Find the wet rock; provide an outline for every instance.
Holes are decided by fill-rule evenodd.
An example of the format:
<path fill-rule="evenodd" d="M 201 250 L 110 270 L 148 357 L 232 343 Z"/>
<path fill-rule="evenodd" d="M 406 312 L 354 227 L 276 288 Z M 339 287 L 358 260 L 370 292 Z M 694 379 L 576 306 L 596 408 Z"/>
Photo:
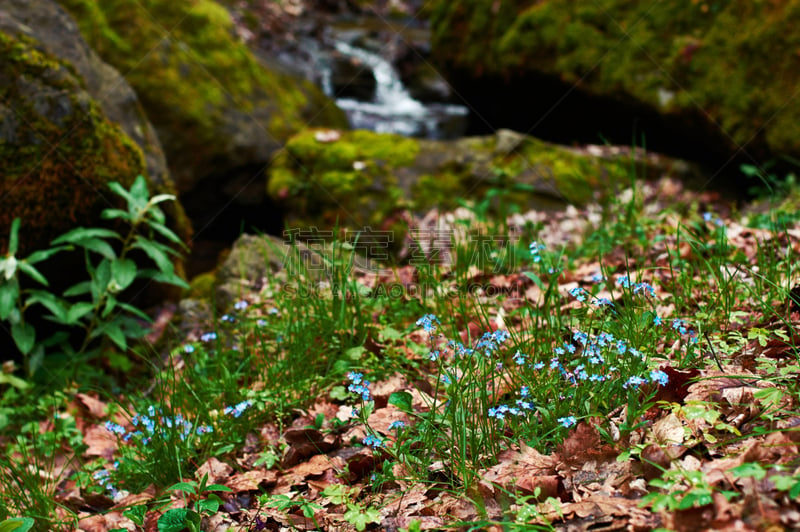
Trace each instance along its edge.
<path fill-rule="evenodd" d="M 108 182 L 116 181 L 128 186 L 140 174 L 150 177 L 150 193 L 171 193 L 173 189 L 158 140 L 138 103 L 135 94 L 116 71 L 101 61 L 87 46 L 69 15 L 51 0 L 1 0 L 0 7 L 0 152 L 2 211 L 0 218 L 0 242 L 5 245 L 11 221 L 18 216 L 22 219 L 21 253 L 47 246 L 52 239 L 77 225 L 94 226 L 103 225 L 99 216 L 103 209 L 114 205 L 115 196 L 108 191 Z M 179 204 L 166 205 L 172 229 L 185 238 L 190 234 L 190 226 Z"/>
<path fill-rule="evenodd" d="M 339 53 L 333 53 L 331 57 L 331 83 L 333 92 L 337 98 L 351 98 L 367 102 L 373 100 L 377 83 L 373 72 L 369 66 L 355 58 Z"/>
<path fill-rule="evenodd" d="M 434 56 L 458 91 L 475 110 L 475 128 L 481 120 L 493 127 L 509 127 L 563 143 L 597 141 L 598 133 L 613 143 L 629 143 L 633 135 L 646 140 L 647 148 L 736 170 L 739 164 L 781 155 L 800 156 L 800 107 L 792 101 L 800 78 L 798 63 L 800 2 L 664 2 L 653 4 L 600 1 L 588 4 L 557 0 L 538 1 L 482 0 L 467 3 L 436 0 L 430 8 Z"/>

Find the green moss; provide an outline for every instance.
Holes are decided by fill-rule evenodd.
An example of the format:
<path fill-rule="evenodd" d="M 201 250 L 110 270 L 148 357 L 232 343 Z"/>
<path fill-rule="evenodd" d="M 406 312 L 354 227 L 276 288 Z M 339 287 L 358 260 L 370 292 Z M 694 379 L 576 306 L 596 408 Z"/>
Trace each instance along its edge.
<path fill-rule="evenodd" d="M 772 153 L 800 154 L 800 106 L 788 105 L 800 81 L 800 34 L 795 30 L 800 22 L 800 0 L 769 2 L 764 0 L 706 1 L 688 2 L 675 0 L 652 3 L 605 0 L 591 2 L 515 0 L 473 0 L 462 2 L 436 0 L 431 8 L 435 56 L 449 68 L 478 77 L 492 75 L 506 78 L 524 72 L 547 73 L 592 93 L 610 97 L 628 96 L 647 106 L 683 121 L 687 128 L 696 128 L 699 119 L 717 140 L 733 149 L 748 145 L 757 150 L 766 148 Z"/>
<path fill-rule="evenodd" d="M 317 137 L 321 130 L 310 129 L 291 138 L 287 143 L 284 151 L 275 158 L 269 175 L 268 192 L 271 197 L 287 205 L 287 210 L 292 213 L 301 213 L 305 221 L 324 224 L 339 221 L 343 224 L 379 227 L 391 212 L 403 206 L 403 194 L 394 171 L 398 168 L 412 164 L 419 150 L 418 141 L 398 136 L 362 131 L 341 132 L 338 140 L 331 142 L 320 142 Z"/>
<path fill-rule="evenodd" d="M 219 137 L 233 113 L 239 113 L 242 121 L 263 118 L 262 125 L 277 144 L 304 126 L 309 119 L 331 120 L 334 125 L 345 124 L 343 115 L 333 106 L 320 116 L 319 110 L 326 99 L 312 85 L 268 69 L 258 62 L 246 46 L 235 38 L 231 18 L 225 8 L 211 0 L 110 0 L 98 3 L 92 0 L 59 0 L 75 16 L 83 35 L 104 60 L 118 69 L 135 89 L 169 154 L 173 172 L 179 176 L 187 170 L 174 165 L 178 153 L 188 165 L 196 162 L 198 169 L 214 161 L 229 139 Z M 249 116 L 257 109 L 259 113 L 255 119 Z"/>
<path fill-rule="evenodd" d="M 86 224 L 98 220 L 101 210 L 110 206 L 104 192 L 109 181 L 118 181 L 127 187 L 138 174 L 146 175 L 144 158 L 140 149 L 118 126 L 107 119 L 98 106 L 83 90 L 82 82 L 71 66 L 42 51 L 34 40 L 23 36 L 13 37 L 0 32 L 0 79 L 16 81 L 0 85 L 0 98 L 14 113 L 8 119 L 9 128 L 4 141 L 0 142 L 0 195 L 3 199 L 3 207 L 0 211 L 0 226 L 8 228 L 15 217 L 22 218 L 23 243 L 28 251 L 46 246 L 51 238 L 78 224 Z M 0 248 L 5 247 L 7 234 L 0 234 Z"/>

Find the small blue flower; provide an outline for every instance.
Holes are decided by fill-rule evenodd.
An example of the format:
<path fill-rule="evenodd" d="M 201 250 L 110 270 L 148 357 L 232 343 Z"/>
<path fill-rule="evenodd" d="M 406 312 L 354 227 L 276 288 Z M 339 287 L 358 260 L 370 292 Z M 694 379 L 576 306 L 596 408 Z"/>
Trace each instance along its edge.
<path fill-rule="evenodd" d="M 431 314 L 427 314 L 417 320 L 416 325 L 423 327 L 426 333 L 433 334 L 437 329 L 436 324 L 440 325 L 440 321 L 435 315 Z"/>
<path fill-rule="evenodd" d="M 662 318 L 660 316 L 656 315 L 655 315 L 653 319 L 653 324 L 656 326 L 660 326 L 663 322 Z"/>
<path fill-rule="evenodd" d="M 106 430 L 115 434 L 119 435 L 123 435 L 127 432 L 125 428 L 120 425 L 110 421 L 106 421 L 105 426 Z"/>
<path fill-rule="evenodd" d="M 669 379 L 668 375 L 664 372 L 660 370 L 655 370 L 650 372 L 649 376 L 651 381 L 660 385 L 664 386 L 668 383 Z"/>
<path fill-rule="evenodd" d="M 246 400 L 239 403 L 234 406 L 226 406 L 223 411 L 225 415 L 231 415 L 235 418 L 239 418 L 252 404 L 251 400 Z"/>
<path fill-rule="evenodd" d="M 398 420 L 393 422 L 388 426 L 389 430 L 396 430 L 404 428 L 406 426 L 404 422 L 402 420 Z"/>
<path fill-rule="evenodd" d="M 528 386 L 527 385 L 523 385 L 520 389 L 520 393 L 521 397 L 527 397 L 530 395 L 530 391 Z"/>
<path fill-rule="evenodd" d="M 631 387 L 635 389 L 641 385 L 646 384 L 647 380 L 639 376 L 632 376 L 623 384 L 623 388 L 627 388 Z"/>
<path fill-rule="evenodd" d="M 526 361 L 526 355 L 522 354 L 518 350 L 512 358 L 514 362 L 518 365 L 524 365 Z"/>
<path fill-rule="evenodd" d="M 247 308 L 249 303 L 245 300 L 240 300 L 235 303 L 234 308 L 237 310 L 243 310 Z"/>
<path fill-rule="evenodd" d="M 268 314 L 272 315 L 276 315 L 279 314 L 279 309 L 275 307 L 273 307 L 269 309 Z"/>
<path fill-rule="evenodd" d="M 188 344 L 184 346 L 184 351 L 185 353 L 190 354 L 194 352 L 195 351 L 195 347 L 193 345 L 189 344 Z"/>
<path fill-rule="evenodd" d="M 446 385 L 450 385 L 452 382 L 451 378 L 447 375 L 446 374 L 442 374 L 440 377 L 440 382 L 441 382 Z"/>
<path fill-rule="evenodd" d="M 509 410 L 508 406 L 504 405 L 499 405 L 498 407 L 490 408 L 488 412 L 488 417 L 493 417 L 497 419 L 504 419 L 505 415 Z"/>
<path fill-rule="evenodd" d="M 365 437 L 362 441 L 363 445 L 376 449 L 382 446 L 383 444 L 382 440 L 371 434 Z"/>
<path fill-rule="evenodd" d="M 428 355 L 429 360 L 434 361 L 435 361 L 439 358 L 440 354 L 440 351 L 438 350 L 433 350 L 435 351 L 431 351 Z"/>
<path fill-rule="evenodd" d="M 224 322 L 228 322 L 233 323 L 236 321 L 234 317 L 232 315 L 224 314 L 221 318 L 222 321 Z"/>
<path fill-rule="evenodd" d="M 217 339 L 217 333 L 215 332 L 209 332 L 202 335 L 201 334 L 200 340 L 205 343 L 212 341 Z"/>
<path fill-rule="evenodd" d="M 577 422 L 576 418 L 573 416 L 568 416 L 566 417 L 562 417 L 557 420 L 563 427 L 568 428 L 576 424 Z"/>
<path fill-rule="evenodd" d="M 533 367 L 536 370 L 538 370 L 543 368 L 545 364 L 542 362 L 538 362 L 534 364 Z"/>

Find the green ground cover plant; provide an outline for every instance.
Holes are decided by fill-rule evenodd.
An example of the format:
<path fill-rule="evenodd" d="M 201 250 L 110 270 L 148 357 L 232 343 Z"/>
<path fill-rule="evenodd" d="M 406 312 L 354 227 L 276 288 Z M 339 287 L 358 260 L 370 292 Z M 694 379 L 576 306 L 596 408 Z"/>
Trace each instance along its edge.
<path fill-rule="evenodd" d="M 130 312 L 107 287 L 124 270 L 123 285 L 144 270 L 112 265 L 129 259 L 126 253 L 103 254 L 106 233 L 84 230 L 55 243 L 87 248 L 86 311 L 75 324 L 87 335 L 108 340 L 91 355 L 150 353 L 149 360 L 130 355 L 139 371 L 104 388 L 82 385 L 80 365 L 59 390 L 37 383 L 34 373 L 7 375 L 0 391 L 0 491 L 0 519 L 33 518 L 35 530 L 66 530 L 90 525 L 109 530 L 263 530 L 276 528 L 362 530 L 480 529 L 551 530 L 584 516 L 612 516 L 638 528 L 686 529 L 685 511 L 704 508 L 711 517 L 704 526 L 719 527 L 736 518 L 754 527 L 779 522 L 800 504 L 797 453 L 800 391 L 796 325 L 800 320 L 795 259 L 800 237 L 786 215 L 748 215 L 708 192 L 691 192 L 672 182 L 630 182 L 633 186 L 586 207 L 558 213 L 491 213 L 482 206 L 441 214 L 439 227 L 449 236 L 435 249 L 421 227 L 410 226 L 407 262 L 391 267 L 359 260 L 357 238 L 311 248 L 290 247 L 281 272 L 182 336 L 169 336 L 162 353 L 151 352 L 120 324 L 121 340 L 108 324 Z M 13 247 L 2 263 L 8 284 L 39 262 L 14 258 Z M 131 189 L 123 198 L 140 209 L 114 212 L 129 219 L 159 202 Z M 61 301 L 19 288 L 13 302 L 22 323 L 28 301 Z M 169 279 L 166 244 L 157 245 L 157 258 L 138 246 L 158 267 L 147 275 Z M 129 249 L 141 236 L 132 232 L 119 249 Z M 35 336 L 28 354 L 40 348 Z"/>

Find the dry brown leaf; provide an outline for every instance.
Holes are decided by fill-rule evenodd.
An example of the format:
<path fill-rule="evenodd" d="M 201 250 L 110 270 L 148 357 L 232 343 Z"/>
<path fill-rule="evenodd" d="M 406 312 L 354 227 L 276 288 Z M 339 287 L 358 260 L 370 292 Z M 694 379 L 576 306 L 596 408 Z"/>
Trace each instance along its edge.
<path fill-rule="evenodd" d="M 94 457 L 92 456 L 102 457 L 110 461 L 112 461 L 118 446 L 117 437 L 109 431 L 104 426 L 98 425 L 91 425 L 85 432 L 82 439 L 88 448 L 84 451 L 84 457 Z"/>
<path fill-rule="evenodd" d="M 202 465 L 196 471 L 195 476 L 198 480 L 203 478 L 207 473 L 208 477 L 208 483 L 224 483 L 233 472 L 233 468 L 229 465 L 221 461 L 214 457 L 211 457 Z"/>
<path fill-rule="evenodd" d="M 329 469 L 333 469 L 340 472 L 345 466 L 345 461 L 341 458 L 337 456 L 332 457 L 322 454 L 314 456 L 306 462 L 294 466 L 289 470 L 295 474 L 303 477 L 310 476 L 319 476 Z"/>
<path fill-rule="evenodd" d="M 76 397 L 87 412 L 95 419 L 101 419 L 105 417 L 107 412 L 107 406 L 105 402 L 101 401 L 95 397 L 84 393 L 77 393 Z"/>

